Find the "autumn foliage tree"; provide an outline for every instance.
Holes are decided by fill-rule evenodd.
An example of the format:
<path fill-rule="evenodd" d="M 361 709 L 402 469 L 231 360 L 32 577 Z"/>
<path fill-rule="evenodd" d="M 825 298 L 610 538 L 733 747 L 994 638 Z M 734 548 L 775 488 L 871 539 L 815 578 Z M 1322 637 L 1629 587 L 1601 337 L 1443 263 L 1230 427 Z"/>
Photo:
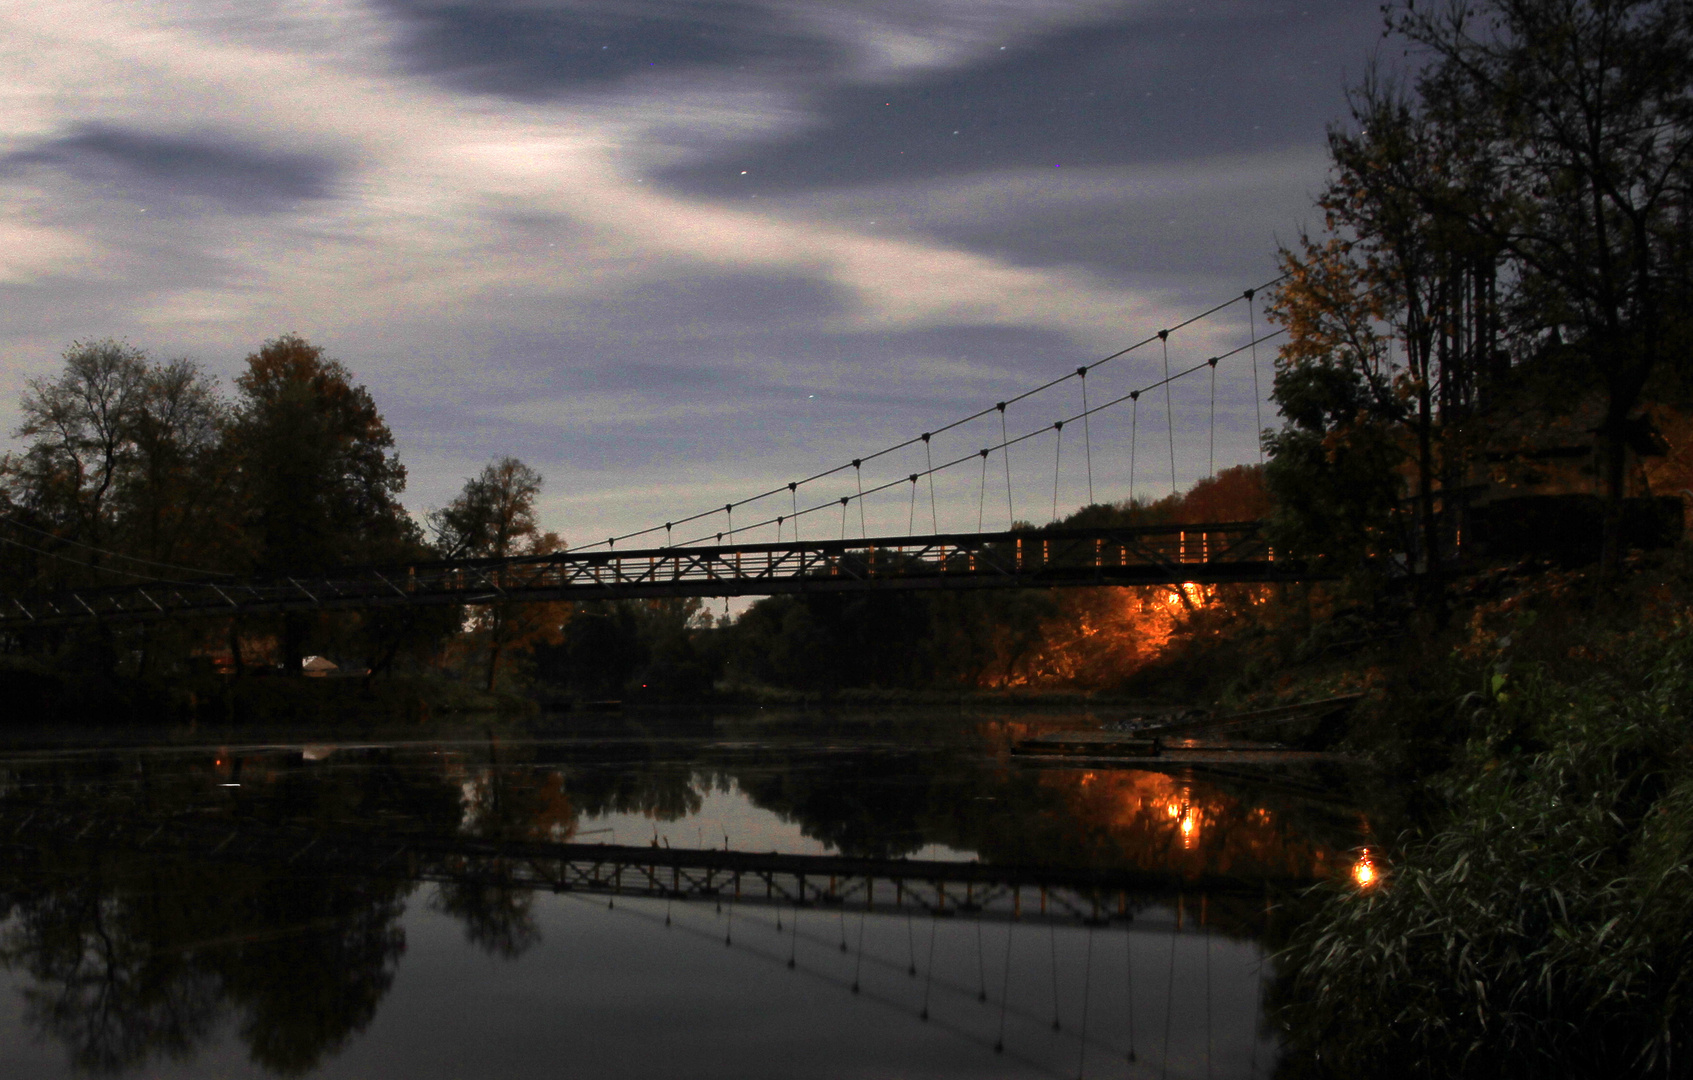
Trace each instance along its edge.
<path fill-rule="evenodd" d="M 444 557 L 501 559 L 513 556 L 543 555 L 562 550 L 563 545 L 557 534 L 540 529 L 535 503 L 543 484 L 540 474 L 514 457 L 505 456 L 490 463 L 477 476 L 470 478 L 453 502 L 428 516 L 436 547 Z M 484 658 L 484 686 L 492 692 L 505 663 L 540 643 L 555 643 L 568 612 L 567 605 L 549 603 L 491 604 L 474 607 L 468 618 L 469 634 Z"/>
<path fill-rule="evenodd" d="M 398 500 L 407 476 L 393 449 L 394 438 L 367 389 L 354 383 L 349 370 L 303 338 L 290 333 L 267 342 L 246 359 L 247 370 L 235 381 L 240 394 L 225 438 L 232 465 L 232 487 L 241 569 L 270 576 L 321 571 L 340 565 L 396 560 L 421 553 L 421 534 Z M 283 618 L 283 661 L 286 672 L 298 673 L 311 623 L 306 615 L 290 615 Z"/>
<path fill-rule="evenodd" d="M 315 571 L 345 564 L 374 561 L 402 550 L 417 534 L 399 501 L 407 476 L 394 451 L 394 438 L 367 389 L 354 383 L 348 369 L 302 338 L 289 334 L 269 341 L 246 359 L 247 370 L 235 381 L 240 393 L 228 439 L 236 462 L 235 484 L 241 501 L 243 536 L 250 569 L 264 573 Z"/>

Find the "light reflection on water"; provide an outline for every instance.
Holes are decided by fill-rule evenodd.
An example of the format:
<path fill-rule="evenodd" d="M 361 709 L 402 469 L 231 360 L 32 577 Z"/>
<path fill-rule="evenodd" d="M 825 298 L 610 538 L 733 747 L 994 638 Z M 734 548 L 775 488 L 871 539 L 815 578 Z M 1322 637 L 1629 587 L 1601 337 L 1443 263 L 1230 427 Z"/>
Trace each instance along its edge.
<path fill-rule="evenodd" d="M 854 901 L 800 907 L 733 895 L 688 899 L 525 890 L 473 860 L 403 857 L 361 878 L 315 864 L 308 848 L 259 864 L 239 851 L 143 851 L 61 831 L 31 847 L 28 823 L 14 832 L 0 893 L 7 911 L 0 993 L 0 1076 L 66 1076 L 91 1071 L 152 1076 L 506 1076 L 524 1074 L 727 1076 L 1267 1076 L 1275 1047 L 1260 1036 L 1263 897 L 1118 898 L 1134 916 L 1083 922 L 1006 906 L 939 916 Z M 398 838 L 435 832 L 491 841 L 600 843 L 806 855 L 829 854 L 1296 878 L 1320 873 L 1347 845 L 1298 802 L 1192 776 L 1137 770 L 1024 769 L 1005 760 L 992 729 L 979 742 L 916 753 L 801 740 L 731 749 L 707 739 L 601 745 L 592 740 L 124 751 L 0 761 L 0 789 L 12 809 L 51 803 L 98 823 L 101 812 L 241 830 L 379 824 Z"/>

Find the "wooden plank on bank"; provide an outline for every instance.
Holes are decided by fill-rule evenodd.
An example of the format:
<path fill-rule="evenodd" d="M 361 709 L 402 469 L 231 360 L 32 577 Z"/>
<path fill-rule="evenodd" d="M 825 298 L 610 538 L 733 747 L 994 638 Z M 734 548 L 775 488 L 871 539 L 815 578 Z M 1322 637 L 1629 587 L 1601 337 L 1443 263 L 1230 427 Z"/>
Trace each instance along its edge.
<path fill-rule="evenodd" d="M 1134 734 L 1142 738 L 1197 734 L 1214 734 L 1263 726 L 1277 726 L 1295 722 L 1319 720 L 1350 711 L 1364 695 L 1359 692 L 1334 697 L 1257 710 L 1183 720 L 1149 726 Z"/>

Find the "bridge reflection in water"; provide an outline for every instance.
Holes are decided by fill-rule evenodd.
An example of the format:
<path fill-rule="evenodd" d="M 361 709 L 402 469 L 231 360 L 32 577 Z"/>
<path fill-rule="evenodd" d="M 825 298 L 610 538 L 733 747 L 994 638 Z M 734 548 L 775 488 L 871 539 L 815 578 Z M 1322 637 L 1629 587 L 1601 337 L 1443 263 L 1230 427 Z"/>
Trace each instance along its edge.
<path fill-rule="evenodd" d="M 264 1071 L 392 1076 L 548 1073 L 567 1060 L 583 1075 L 900 1075 L 947 1072 L 975 1075 L 1243 1076 L 1266 1071 L 1275 1055 L 1258 1022 L 1268 891 L 1317 872 L 1344 836 L 1303 827 L 1287 799 L 1149 771 L 1020 770 L 991 753 L 1004 731 L 986 724 L 958 745 L 893 753 L 885 745 L 591 742 L 127 751 L 0 760 L 6 977 L 24 1011 L 0 1016 L 0 1032 L 27 1025 L 51 1040 L 26 1054 L 29 1075 L 60 1075 L 67 1065 L 119 1074 L 182 1058 L 181 1075 L 229 1075 L 231 1039 Z M 650 827 L 647 844 L 579 842 L 603 828 Z M 711 830 L 775 852 L 680 845 Z M 809 837 L 853 835 L 851 858 Z M 898 858 L 921 850 L 954 858 Z"/>

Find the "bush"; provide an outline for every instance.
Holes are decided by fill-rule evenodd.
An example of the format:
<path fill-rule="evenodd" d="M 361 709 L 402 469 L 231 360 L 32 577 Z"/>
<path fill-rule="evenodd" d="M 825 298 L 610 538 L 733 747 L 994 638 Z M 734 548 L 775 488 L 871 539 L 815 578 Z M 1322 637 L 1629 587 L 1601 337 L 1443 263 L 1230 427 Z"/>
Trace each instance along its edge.
<path fill-rule="evenodd" d="M 1693 772 L 1689 760 L 1690 709 L 1693 705 L 1693 634 L 1680 627 L 1664 641 L 1639 632 L 1635 658 L 1572 680 L 1569 667 L 1540 662 L 1516 675 L 1497 670 L 1465 702 L 1477 731 L 1440 783 L 1447 811 L 1427 834 L 1405 837 L 1387 854 L 1388 873 L 1379 887 L 1327 886 L 1317 898 L 1318 909 L 1282 950 L 1274 1016 L 1286 1027 L 1288 1075 L 1688 1075 L 1693 971 Z"/>

